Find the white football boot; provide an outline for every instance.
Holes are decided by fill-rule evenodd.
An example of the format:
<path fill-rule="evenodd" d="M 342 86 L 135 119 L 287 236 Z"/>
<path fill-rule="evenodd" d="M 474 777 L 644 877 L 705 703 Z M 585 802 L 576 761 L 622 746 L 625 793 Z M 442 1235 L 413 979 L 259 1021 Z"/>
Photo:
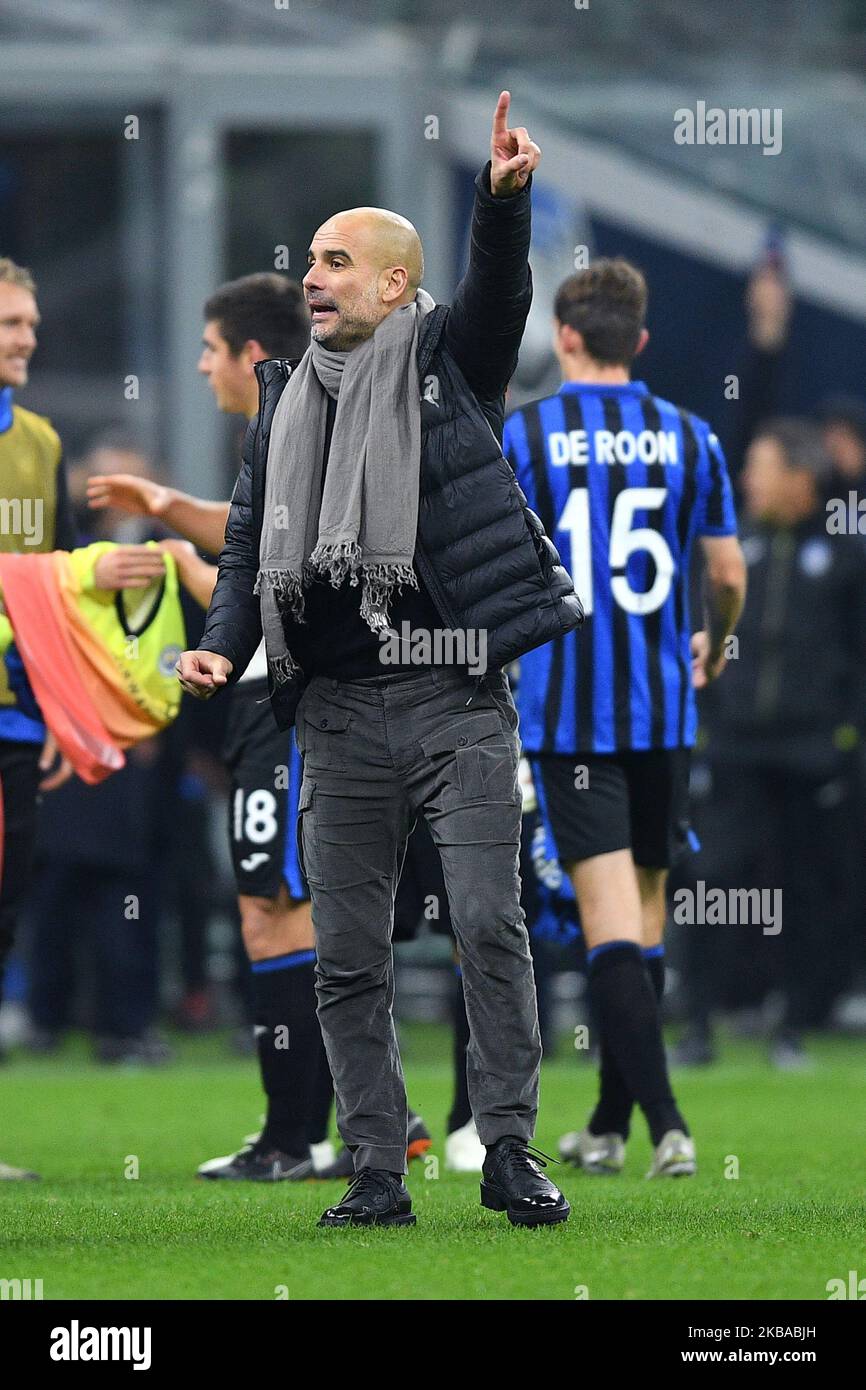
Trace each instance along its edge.
<path fill-rule="evenodd" d="M 445 1142 L 445 1168 L 453 1172 L 476 1173 L 481 1171 L 486 1151 L 479 1138 L 474 1120 L 470 1119 L 465 1125 L 448 1135 Z"/>
<path fill-rule="evenodd" d="M 330 1166 L 334 1162 L 336 1155 L 335 1147 L 330 1140 L 310 1144 L 310 1153 L 313 1165 L 313 1171 L 316 1175 L 322 1170 Z"/>
<path fill-rule="evenodd" d="M 591 1133 L 589 1128 L 568 1133 L 559 1140 L 559 1153 L 563 1161 L 570 1162 L 592 1175 L 617 1175 L 623 1170 L 625 1157 L 625 1143 L 619 1134 L 611 1133 L 598 1136 Z"/>
<path fill-rule="evenodd" d="M 696 1151 L 694 1140 L 679 1130 L 672 1130 L 665 1133 L 655 1149 L 652 1165 L 646 1175 L 646 1178 L 691 1176 L 697 1172 Z"/>

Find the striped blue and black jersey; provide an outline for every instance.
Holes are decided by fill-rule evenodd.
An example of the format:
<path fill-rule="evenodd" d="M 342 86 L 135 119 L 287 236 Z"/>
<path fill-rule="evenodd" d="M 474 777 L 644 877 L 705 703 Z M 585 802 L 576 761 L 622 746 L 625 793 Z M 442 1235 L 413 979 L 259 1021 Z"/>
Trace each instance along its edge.
<path fill-rule="evenodd" d="M 737 534 L 731 488 L 721 444 L 706 422 L 651 394 L 641 381 L 619 385 L 564 384 L 557 394 L 522 406 L 506 420 L 503 447 L 529 503 L 558 548 L 586 610 L 586 626 L 521 657 L 518 703 L 523 744 L 527 752 L 609 752 L 690 746 L 694 742 L 697 719 L 690 674 L 689 566 L 693 537 Z"/>

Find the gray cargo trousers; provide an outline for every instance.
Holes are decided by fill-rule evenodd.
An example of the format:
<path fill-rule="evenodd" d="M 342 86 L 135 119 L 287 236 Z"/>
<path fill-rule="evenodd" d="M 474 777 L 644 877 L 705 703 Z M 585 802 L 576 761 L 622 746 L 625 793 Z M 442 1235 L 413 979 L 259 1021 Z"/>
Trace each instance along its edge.
<path fill-rule="evenodd" d="M 394 979 L 391 941 L 395 893 L 410 831 L 417 817 L 424 815 L 441 857 L 452 923 L 458 941 L 470 1038 L 466 1062 L 470 1101 L 481 1142 L 488 1146 L 507 1134 L 531 1140 L 536 1119 L 541 1051 L 532 963 L 522 908 L 518 865 L 521 818 L 516 711 L 505 674 L 492 671 L 480 687 L 452 666 L 350 681 L 315 677 L 303 693 L 296 718 L 296 734 L 305 761 L 298 820 L 299 848 L 311 895 L 318 959 L 316 974 L 318 1015 L 335 1086 L 338 1129 L 358 1168 L 367 1167 L 406 1172 L 407 1122 L 406 1092 L 392 1014 Z"/>

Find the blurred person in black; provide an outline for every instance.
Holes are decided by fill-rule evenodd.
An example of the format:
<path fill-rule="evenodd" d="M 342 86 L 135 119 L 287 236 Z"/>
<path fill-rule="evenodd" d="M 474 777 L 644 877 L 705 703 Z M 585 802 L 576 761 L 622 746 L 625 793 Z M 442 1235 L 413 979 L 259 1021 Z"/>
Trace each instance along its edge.
<path fill-rule="evenodd" d="M 98 1061 L 155 1064 L 169 1058 L 168 1048 L 153 1032 L 159 1004 L 158 931 L 163 884 L 159 864 L 169 847 L 165 835 L 165 791 L 178 779 L 173 747 L 164 734 L 127 752 L 126 767 L 95 787 L 74 779 L 58 791 L 39 820 L 37 871 L 27 908 L 31 927 L 29 959 L 31 982 L 29 1005 L 34 1028 L 33 1047 L 43 1052 L 55 1049 L 64 1031 L 76 1021 L 76 960 L 82 940 L 86 938 L 86 974 L 91 995 L 86 1021 L 94 1036 L 94 1055 Z"/>
<path fill-rule="evenodd" d="M 786 1070 L 811 1065 L 802 1040 L 804 1031 L 822 1026 L 845 981 L 849 947 L 857 750 L 863 732 L 866 683 L 866 550 L 861 536 L 829 533 L 824 498 L 829 466 L 818 427 L 808 421 L 779 419 L 762 425 L 748 449 L 742 479 L 747 515 L 742 544 L 749 571 L 750 596 L 726 680 L 707 694 L 704 709 L 706 773 L 711 782 L 699 826 L 704 848 L 679 883 L 725 889 L 781 888 L 781 927 L 688 925 L 683 928 L 690 1027 L 675 1057 L 684 1064 L 711 1061 L 710 1015 L 717 1000 L 718 966 L 736 942 L 738 970 L 751 974 L 763 965 L 768 983 L 782 992 L 783 1013 L 770 1050 L 774 1064 Z"/>

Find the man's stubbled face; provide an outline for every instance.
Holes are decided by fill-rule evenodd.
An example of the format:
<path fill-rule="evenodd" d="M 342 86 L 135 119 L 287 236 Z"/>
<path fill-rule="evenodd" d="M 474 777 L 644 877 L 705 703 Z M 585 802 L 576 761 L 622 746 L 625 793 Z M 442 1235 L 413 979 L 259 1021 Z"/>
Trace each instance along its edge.
<path fill-rule="evenodd" d="M 423 268 L 420 243 L 414 228 L 404 219 L 380 209 L 356 209 L 335 215 L 319 228 L 311 243 L 308 255 L 308 270 L 303 282 L 305 294 L 311 311 L 313 339 L 332 350 L 347 351 L 368 338 L 388 313 L 413 299 Z M 393 291 L 395 267 L 405 269 L 406 289 L 395 298 Z"/>

